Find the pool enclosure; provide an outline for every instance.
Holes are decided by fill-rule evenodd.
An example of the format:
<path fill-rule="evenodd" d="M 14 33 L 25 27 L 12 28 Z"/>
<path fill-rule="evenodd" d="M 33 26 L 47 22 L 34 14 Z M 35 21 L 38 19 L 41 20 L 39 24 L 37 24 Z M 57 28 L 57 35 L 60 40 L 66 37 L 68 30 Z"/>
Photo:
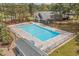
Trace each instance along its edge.
<path fill-rule="evenodd" d="M 16 43 L 16 47 L 15 48 L 16 52 L 15 52 L 18 57 L 18 55 L 23 56 L 46 56 L 47 54 L 46 53 L 41 51 L 41 50 L 30 44 L 30 42 L 25 39 L 21 38 L 14 43 Z"/>

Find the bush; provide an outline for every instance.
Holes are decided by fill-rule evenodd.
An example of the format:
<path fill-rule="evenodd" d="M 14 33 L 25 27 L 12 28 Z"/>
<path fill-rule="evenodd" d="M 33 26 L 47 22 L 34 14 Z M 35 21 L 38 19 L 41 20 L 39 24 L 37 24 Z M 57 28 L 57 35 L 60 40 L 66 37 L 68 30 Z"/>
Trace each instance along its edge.
<path fill-rule="evenodd" d="M 34 19 L 34 18 L 29 16 L 28 18 L 27 16 L 28 21 L 33 21 Z"/>
<path fill-rule="evenodd" d="M 4 51 L 1 49 L 0 50 L 0 56 L 3 56 L 2 52 Z"/>
<path fill-rule="evenodd" d="M 9 38 L 8 33 L 4 31 L 3 34 L 2 43 L 5 44 L 9 44 Z"/>
<path fill-rule="evenodd" d="M 1 34 L 2 31 L 2 27 L 3 29 L 2 24 L 0 24 L 0 41 L 2 41 L 2 35 L 1 37 L 2 32 Z"/>
<path fill-rule="evenodd" d="M 2 44 L 4 45 L 9 44 L 9 35 L 6 29 L 6 28 L 7 27 L 3 28 L 1 32 L 2 34 L 1 33 L 2 37 Z"/>
<path fill-rule="evenodd" d="M 79 56 L 79 50 L 78 50 L 76 52 Z"/>
<path fill-rule="evenodd" d="M 2 41 L 3 45 L 5 45 L 9 44 L 9 38 L 7 37 L 3 37 Z"/>

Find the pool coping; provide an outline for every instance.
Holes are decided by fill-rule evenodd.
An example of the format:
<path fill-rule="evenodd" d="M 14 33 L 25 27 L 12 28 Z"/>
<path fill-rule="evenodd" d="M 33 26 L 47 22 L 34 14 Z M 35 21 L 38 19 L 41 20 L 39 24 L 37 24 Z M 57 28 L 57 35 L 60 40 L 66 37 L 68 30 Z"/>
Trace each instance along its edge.
<path fill-rule="evenodd" d="M 71 40 L 75 38 L 77 35 L 74 35 L 73 37 L 61 44 L 55 48 L 51 50 L 48 54 L 48 55 L 55 51 L 57 49 L 61 47 L 67 43 Z"/>
<path fill-rule="evenodd" d="M 46 48 L 43 47 L 43 49 L 39 48 L 41 50 L 44 52 L 46 52 L 43 50 L 48 49 L 48 43 L 50 47 L 51 45 L 55 44 L 52 42 L 58 43 L 56 41 L 58 40 L 55 40 L 57 38 L 53 38 L 55 39 L 53 40 L 49 40 L 52 41 L 50 45 L 48 41 L 47 45 L 47 47 L 44 43 L 42 44 L 46 46 Z M 61 31 L 63 31 L 64 33 L 64 30 L 62 30 L 50 27 L 51 26 L 44 25 L 47 27 L 42 26 L 44 24 L 38 23 L 37 24 L 41 24 L 42 25 L 38 25 L 43 27 L 46 28 L 50 29 L 48 28 L 55 29 Z M 45 53 L 49 54 L 52 53 L 50 52 L 56 50 L 57 47 L 64 45 L 65 41 L 64 44 L 62 41 L 62 44 L 61 44 L 55 48 L 54 48 L 50 51 Z M 28 23 L 30 22 L 25 22 L 23 23 L 19 23 L 21 24 L 20 25 Z M 31 22 L 31 24 L 34 23 L 36 24 L 35 22 Z M 13 24 L 15 25 L 19 25 L 19 24 Z M 9 26 L 7 27 L 11 27 L 11 25 Z M 66 36 L 68 36 L 67 33 Z M 62 38 L 58 39 L 61 40 L 61 39 Z M 66 40 L 69 41 L 69 39 Z M 66 32 L 67 32 L 66 30 L 65 33 Z M 68 33 L 70 33 L 69 31 Z M 14 25 L 12 25 L 12 26 L 13 26 Z M 71 37 L 70 36 L 70 38 L 71 38 Z M 38 44 L 39 44 L 39 43 L 38 42 Z M 37 47 L 37 46 L 36 45 L 36 47 Z"/>

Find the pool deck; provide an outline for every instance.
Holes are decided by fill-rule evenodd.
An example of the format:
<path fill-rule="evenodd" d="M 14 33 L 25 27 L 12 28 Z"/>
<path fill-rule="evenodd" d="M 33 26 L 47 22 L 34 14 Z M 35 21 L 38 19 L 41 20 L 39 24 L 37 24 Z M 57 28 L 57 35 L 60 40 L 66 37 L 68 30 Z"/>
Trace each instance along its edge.
<path fill-rule="evenodd" d="M 7 26 L 11 29 L 10 30 L 11 32 L 12 30 L 13 34 L 14 32 L 17 37 L 26 39 L 30 42 L 32 42 L 30 43 L 34 42 L 34 46 L 35 46 L 41 50 L 42 51 L 46 52 L 48 55 L 53 49 L 54 51 L 56 47 L 61 45 L 61 44 L 66 42 L 67 40 L 68 42 L 70 38 L 74 37 L 74 34 L 69 32 L 58 29 L 50 27 L 40 23 L 30 22 L 24 22 L 26 23 L 21 23 Z M 30 24 L 34 24 L 33 23 L 37 24 L 37 25 L 45 28 L 51 30 L 60 32 L 60 35 L 59 35 L 44 42 L 39 40 L 28 33 L 21 30 L 15 27 L 17 26 Z"/>

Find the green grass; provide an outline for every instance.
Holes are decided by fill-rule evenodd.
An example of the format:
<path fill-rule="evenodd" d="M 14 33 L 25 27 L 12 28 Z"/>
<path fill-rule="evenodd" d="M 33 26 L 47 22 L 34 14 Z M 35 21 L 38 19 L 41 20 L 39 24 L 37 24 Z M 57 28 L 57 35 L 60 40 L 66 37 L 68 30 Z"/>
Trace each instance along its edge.
<path fill-rule="evenodd" d="M 50 56 L 74 56 L 79 55 L 78 53 L 77 55 L 77 51 L 79 48 L 79 46 L 77 46 L 77 43 L 75 39 L 72 39 L 71 41 L 59 48 L 50 54 Z"/>
<path fill-rule="evenodd" d="M 48 55 L 53 56 L 78 56 L 79 54 L 79 35 L 76 36 L 76 37 L 64 45 L 57 49 L 53 52 L 50 54 Z M 65 31 L 70 31 L 75 33 L 79 32 L 79 30 L 76 30 L 79 28 L 78 26 L 77 28 L 78 24 L 77 25 L 71 24 L 69 25 L 59 25 L 59 28 L 62 29 L 67 30 Z M 72 27 L 72 28 L 71 29 L 71 27 Z M 74 28 L 76 29 L 73 29 Z"/>

